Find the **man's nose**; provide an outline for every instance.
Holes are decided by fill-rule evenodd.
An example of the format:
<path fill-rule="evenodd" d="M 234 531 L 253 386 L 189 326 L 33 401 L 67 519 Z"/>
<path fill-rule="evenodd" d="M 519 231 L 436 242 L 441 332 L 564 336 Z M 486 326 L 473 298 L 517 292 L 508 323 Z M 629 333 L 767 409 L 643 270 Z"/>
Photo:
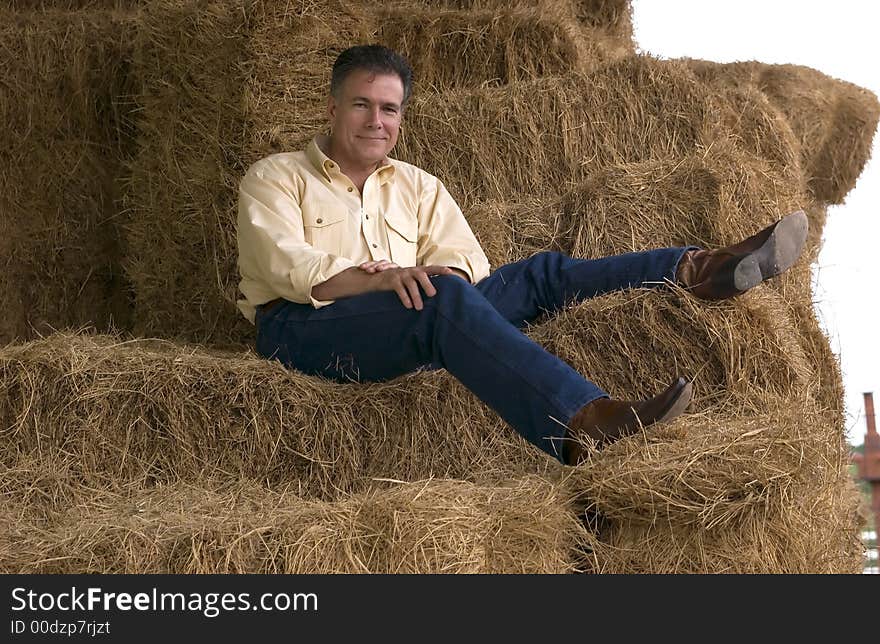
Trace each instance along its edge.
<path fill-rule="evenodd" d="M 368 126 L 376 128 L 382 128 L 382 122 L 380 116 L 380 111 L 378 107 L 370 109 L 368 121 Z"/>

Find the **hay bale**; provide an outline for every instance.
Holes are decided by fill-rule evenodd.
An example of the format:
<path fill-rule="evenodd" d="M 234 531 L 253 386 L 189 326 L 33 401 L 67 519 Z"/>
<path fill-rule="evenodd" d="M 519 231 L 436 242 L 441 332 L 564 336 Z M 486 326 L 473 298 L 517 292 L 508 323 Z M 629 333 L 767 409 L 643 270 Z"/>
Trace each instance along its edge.
<path fill-rule="evenodd" d="M 572 484 L 585 492 L 607 519 L 649 524 L 668 523 L 679 527 L 696 526 L 707 529 L 732 525 L 754 510 L 766 511 L 773 501 L 789 500 L 794 496 L 792 488 L 823 488 L 840 478 L 839 464 L 843 462 L 843 447 L 839 432 L 809 405 L 786 403 L 780 397 L 768 395 L 762 402 L 760 413 L 745 414 L 705 413 L 682 417 L 673 423 L 603 450 L 599 459 L 588 467 L 577 468 Z"/>
<path fill-rule="evenodd" d="M 546 323 L 530 329 L 530 336 L 619 399 L 639 399 L 665 388 L 676 374 L 695 381 L 695 396 L 690 408 L 692 412 L 712 410 L 730 415 L 759 413 L 768 400 L 799 400 L 808 402 L 818 396 L 818 384 L 814 366 L 806 359 L 798 332 L 778 296 L 769 289 L 760 287 L 734 300 L 707 304 L 681 292 L 666 292 L 641 289 L 606 295 L 574 305 Z"/>
<path fill-rule="evenodd" d="M 801 404 L 787 406 L 768 397 L 766 409 L 760 415 L 732 417 L 682 417 L 667 427 L 645 434 L 641 440 L 614 444 L 588 467 L 578 468 L 570 482 L 605 520 L 590 546 L 589 564 L 597 571 L 616 573 L 841 573 L 858 571 L 861 559 L 857 515 L 858 494 L 846 470 L 847 459 L 839 426 L 828 422 L 820 410 Z"/>
<path fill-rule="evenodd" d="M 300 486 L 300 493 L 326 499 L 364 489 L 372 477 L 412 480 L 438 476 L 484 482 L 509 476 L 511 472 L 552 473 L 562 467 L 519 436 L 445 371 L 415 373 L 386 383 L 339 384 L 300 374 L 248 353 L 216 351 L 152 341 L 124 341 L 113 337 L 60 334 L 24 345 L 7 347 L 0 352 L 0 421 L 8 438 L 2 463 L 13 468 L 21 459 L 67 457 L 54 467 L 100 486 L 109 477 L 131 481 L 197 480 L 203 477 L 232 476 Z M 529 330 L 531 336 L 617 397 L 632 398 L 654 392 L 677 372 L 696 379 L 698 395 L 695 409 L 724 408 L 750 413 L 767 397 L 805 400 L 815 395 L 814 367 L 806 361 L 796 335 L 777 297 L 765 288 L 733 301 L 710 305 L 677 294 L 643 290 L 610 295 L 584 302 Z M 749 343 L 742 343 L 743 328 L 750 330 Z"/>
<path fill-rule="evenodd" d="M 0 512 L 0 571 L 7 573 L 95 573 L 160 574 L 276 573 L 293 574 L 346 573 L 507 573 L 548 574 L 572 572 L 572 550 L 585 531 L 570 510 L 562 487 L 532 475 L 490 488 L 452 480 L 429 480 L 374 490 L 333 503 L 305 501 L 288 489 L 270 490 L 248 483 L 206 482 L 198 486 L 180 484 L 125 491 L 97 490 L 82 495 L 66 510 L 44 522 L 21 521 L 23 513 L 13 501 Z"/>
<path fill-rule="evenodd" d="M 843 431 L 845 409 L 843 383 L 840 367 L 839 358 L 832 352 L 830 339 L 818 321 L 813 303 L 812 282 L 812 267 L 815 261 L 816 250 L 814 255 L 802 257 L 788 272 L 766 284 L 779 295 L 787 316 L 794 322 L 805 355 L 809 363 L 814 366 L 816 380 L 816 395 L 821 407 L 836 418 L 837 425 Z M 809 215 L 811 222 L 818 218 L 824 221 L 824 208 L 818 208 Z"/>
<path fill-rule="evenodd" d="M 543 198 L 530 198 L 509 202 L 497 201 L 478 204 L 467 212 L 468 221 L 495 266 L 525 258 L 543 250 L 556 250 L 574 257 L 598 257 L 659 247 L 694 245 L 712 248 L 739 241 L 787 213 L 802 208 L 809 203 L 802 187 L 763 158 L 744 153 L 727 142 L 720 141 L 709 150 L 688 155 L 679 159 L 662 159 L 608 166 L 594 173 L 568 192 Z M 803 295 L 809 297 L 809 283 Z"/>
<path fill-rule="evenodd" d="M 810 202 L 802 183 L 791 179 L 787 170 L 771 160 L 787 150 L 781 145 L 774 155 L 765 150 L 766 157 L 746 153 L 721 141 L 706 152 L 690 155 L 681 160 L 655 161 L 606 167 L 565 195 L 516 203 L 490 202 L 477 205 L 468 212 L 468 220 L 494 266 L 518 260 L 545 249 L 560 251 L 576 257 L 596 257 L 669 245 L 694 244 L 709 248 L 731 244 L 765 226 L 782 214 L 803 207 L 808 213 L 811 229 L 805 254 L 790 271 L 762 287 L 779 294 L 784 319 L 793 321 L 792 337 L 796 338 L 807 363 L 812 365 L 813 393 L 829 413 L 843 414 L 843 388 L 839 365 L 813 311 L 811 266 L 818 254 L 821 231 L 825 220 L 825 209 Z"/>
<path fill-rule="evenodd" d="M 212 3 L 199 7 L 189 2 L 161 1 L 144 8 L 137 36 L 135 66 L 143 87 L 137 101 L 143 106 L 138 125 L 138 153 L 128 167 L 123 199 L 127 215 L 125 235 L 128 249 L 124 268 L 135 288 L 136 332 L 140 335 L 172 335 L 183 327 L 198 341 L 214 335 L 253 338 L 252 325 L 232 315 L 233 302 L 218 298 L 218 294 L 233 293 L 236 256 L 234 218 L 237 186 L 248 165 L 244 157 L 242 132 L 246 126 L 246 71 L 239 65 L 245 58 L 248 23 L 229 9 L 228 3 Z"/>
<path fill-rule="evenodd" d="M 816 201 L 825 205 L 842 203 L 845 196 L 854 186 L 870 155 L 873 137 L 880 115 L 880 103 L 873 93 L 856 85 L 830 77 L 814 69 L 795 65 L 772 65 L 753 61 L 725 64 L 699 60 L 686 60 L 688 64 L 702 80 L 717 88 L 754 88 L 766 95 L 768 99 L 787 119 L 800 144 L 801 161 L 811 193 Z"/>
<path fill-rule="evenodd" d="M 121 481 L 196 480 L 205 476 L 231 476 L 299 486 L 299 494 L 327 499 L 368 488 L 371 478 L 417 479 L 435 476 L 494 480 L 512 471 L 554 471 L 560 466 L 519 437 L 445 372 L 414 374 L 385 384 L 363 385 L 338 384 L 296 373 L 249 353 L 212 351 L 154 341 L 125 341 L 114 337 L 56 334 L 44 340 L 3 349 L 0 392 L 0 417 L 10 444 L 1 459 L 8 468 L 25 459 L 64 458 L 55 467 L 75 474 L 74 480 L 102 485 L 109 475 Z M 41 401 L 34 406 L 27 401 L 34 395 Z"/>
<path fill-rule="evenodd" d="M 771 518 L 756 515 L 731 527 L 702 531 L 678 528 L 672 524 L 637 525 L 621 529 L 612 539 L 612 545 L 591 544 L 591 559 L 578 565 L 596 572 L 611 574 L 857 574 L 862 571 L 863 547 L 858 533 L 852 532 L 854 496 L 833 495 L 823 489 L 819 498 L 808 501 L 801 499 L 770 511 Z"/>
<path fill-rule="evenodd" d="M 131 308 L 128 286 L 121 269 L 122 244 L 118 224 L 118 190 L 114 182 L 132 152 L 130 46 L 135 24 L 130 14 L 97 11 L 81 12 L 14 13 L 0 12 L 0 39 L 5 44 L 0 56 L 0 119 L 4 124 L 0 161 L 0 236 L 3 240 L 5 264 L 0 274 L 0 293 L 6 310 L 0 328 L 0 344 L 57 328 L 93 325 L 102 330 L 129 327 Z"/>
<path fill-rule="evenodd" d="M 619 42 L 621 49 L 625 49 L 630 54 L 635 53 L 635 44 L 633 40 L 632 11 L 630 0 L 416 0 L 408 4 L 423 3 L 429 6 L 461 9 L 494 11 L 516 9 L 535 9 L 545 14 L 557 16 L 574 17 L 584 29 L 596 29 L 608 34 Z"/>
<path fill-rule="evenodd" d="M 571 189 L 591 173 L 613 164 L 634 163 L 653 159 L 681 157 L 707 146 L 720 133 L 717 111 L 710 93 L 684 66 L 641 56 L 629 58 L 587 75 L 576 74 L 512 84 L 504 87 L 448 92 L 440 99 L 414 100 L 407 116 L 407 127 L 396 148 L 398 158 L 425 168 L 441 178 L 464 207 L 486 200 L 511 201 L 525 196 L 550 196 Z"/>
<path fill-rule="evenodd" d="M 453 88 L 501 85 L 512 82 L 600 67 L 623 56 L 602 32 L 585 33 L 571 20 L 560 17 L 549 17 L 538 10 L 502 11 L 441 11 L 408 7 L 383 10 L 375 16 L 375 28 L 372 39 L 405 54 L 414 69 L 416 95 Z"/>

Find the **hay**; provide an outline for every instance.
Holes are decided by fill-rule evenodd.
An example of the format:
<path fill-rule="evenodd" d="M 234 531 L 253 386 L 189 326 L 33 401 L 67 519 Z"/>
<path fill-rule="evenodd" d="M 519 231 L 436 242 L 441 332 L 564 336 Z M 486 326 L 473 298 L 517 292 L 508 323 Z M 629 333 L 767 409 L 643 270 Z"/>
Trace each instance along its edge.
<path fill-rule="evenodd" d="M 411 480 L 430 477 L 496 479 L 514 471 L 553 471 L 560 466 L 520 438 L 446 373 L 416 374 L 387 383 L 365 386 L 337 384 L 299 374 L 245 352 L 212 352 L 160 342 L 56 334 L 44 340 L 3 350 L 0 408 L 4 438 L 9 441 L 1 461 L 10 468 L 23 459 L 65 455 L 64 470 L 75 474 L 76 480 L 100 486 L 109 476 L 128 481 L 163 481 L 223 476 L 267 481 L 274 485 L 299 485 L 298 494 L 330 499 L 366 488 L 373 477 Z"/>
<path fill-rule="evenodd" d="M 787 506 L 774 508 L 762 516 L 758 513 L 729 527 L 712 530 L 680 529 L 671 524 L 637 525 L 614 531 L 611 544 L 602 543 L 592 544 L 591 559 L 577 564 L 597 572 L 609 574 L 857 574 L 862 571 L 863 549 L 858 532 L 852 531 L 855 495 L 832 494 L 824 489 L 819 499 L 786 499 Z"/>
<path fill-rule="evenodd" d="M 584 25 L 595 28 L 600 28 L 612 34 L 622 42 L 626 43 L 633 43 L 632 8 L 629 0 L 574 0 L 574 10 L 577 17 Z"/>
<path fill-rule="evenodd" d="M 517 202 L 486 202 L 469 209 L 467 219 L 494 266 L 521 259 L 543 250 L 557 250 L 575 257 L 598 257 L 659 247 L 693 245 L 714 248 L 738 241 L 789 212 L 803 207 L 808 200 L 797 182 L 792 183 L 764 159 L 744 153 L 721 141 L 707 151 L 691 154 L 679 159 L 664 159 L 608 166 L 592 175 L 568 192 L 550 197 L 525 199 Z M 802 294 L 809 296 L 808 281 Z"/>
<path fill-rule="evenodd" d="M 606 166 L 695 155 L 700 150 L 702 130 L 717 126 L 710 98 L 686 70 L 668 69 L 656 61 L 638 59 L 619 64 L 604 73 L 514 84 L 506 87 L 445 94 L 443 100 L 413 101 L 406 138 L 399 155 L 441 176 L 465 205 L 478 200 L 558 194 Z M 130 225 L 128 239 L 133 252 L 127 266 L 139 297 L 138 333 L 182 337 L 213 343 L 248 340 L 252 333 L 235 309 L 238 276 L 234 261 L 234 186 L 243 172 L 245 150 L 227 143 L 235 138 L 217 136 L 216 123 L 236 121 L 231 99 L 206 101 L 209 91 L 186 99 L 191 122 L 183 133 L 165 125 L 168 111 L 179 111 L 179 94 L 147 109 L 159 117 L 144 132 L 151 132 L 134 169 L 128 204 L 137 215 Z M 280 90 L 263 92 L 250 113 L 263 115 L 261 123 L 254 117 L 257 148 L 276 140 L 289 140 L 303 134 L 268 123 L 303 123 L 276 106 Z M 606 118 L 595 122 L 587 115 L 607 112 L 612 104 L 628 104 L 629 114 L 618 114 L 612 128 Z M 186 195 L 152 186 L 186 186 Z M 213 61 L 200 67 L 209 71 L 221 63 Z M 260 42 L 279 42 L 278 33 Z M 164 143 L 166 135 L 174 137 L 175 146 Z M 555 115 L 568 120 L 555 125 Z M 204 85 L 218 81 L 211 74 Z M 212 34 L 224 33 L 224 28 L 214 28 Z M 212 161 L 197 161 L 208 153 Z M 179 158 L 192 160 L 187 167 Z M 202 46 L 193 53 L 201 56 Z"/>
<path fill-rule="evenodd" d="M 248 483 L 201 482 L 198 486 L 178 484 L 142 490 L 98 490 L 80 496 L 71 507 L 46 521 L 29 521 L 13 496 L 0 515 L 0 572 L 17 574 L 76 573 L 178 574 L 255 573 L 315 574 L 320 573 L 510 573 L 547 574 L 572 572 L 572 550 L 585 531 L 567 507 L 567 499 L 559 486 L 534 476 L 512 480 L 503 486 L 482 487 L 459 481 L 433 480 L 397 485 L 382 491 L 371 491 L 333 503 L 305 502 L 289 489 L 268 490 Z"/>
<path fill-rule="evenodd" d="M 50 12 L 55 11 L 78 11 L 89 10 L 93 11 L 110 10 L 123 11 L 136 8 L 144 4 L 148 0 L 6 0 L 6 9 L 19 12 L 36 11 Z"/>
<path fill-rule="evenodd" d="M 647 523 L 669 523 L 678 527 L 695 526 L 705 529 L 729 526 L 753 511 L 766 512 L 770 506 L 802 496 L 803 491 L 814 486 L 819 489 L 841 482 L 840 465 L 844 462 L 840 434 L 807 404 L 781 404 L 779 396 L 768 396 L 758 413 L 727 415 L 722 412 L 693 414 L 631 440 L 613 445 L 602 452 L 602 457 L 588 467 L 577 469 L 575 485 L 594 501 L 603 515 L 612 520 Z"/>
<path fill-rule="evenodd" d="M 16 14 L 0 11 L 0 39 L 5 44 L 0 57 L 0 119 L 4 124 L 0 155 L 0 236 L 3 240 L 5 264 L 0 272 L 0 295 L 4 303 L 4 319 L 0 326 L 0 343 L 34 337 L 35 331 L 92 324 L 103 330 L 128 327 L 131 311 L 127 283 L 122 274 L 120 234 L 116 223 L 118 194 L 114 181 L 132 150 L 129 62 L 133 20 L 127 15 L 101 12 Z"/>
<path fill-rule="evenodd" d="M 691 411 L 712 410 L 730 415 L 757 413 L 770 400 L 792 400 L 809 401 L 818 395 L 815 368 L 805 357 L 796 329 L 779 298 L 768 289 L 761 288 L 731 301 L 709 305 L 686 294 L 638 290 L 603 296 L 571 307 L 549 322 L 529 331 L 532 337 L 617 398 L 630 399 L 652 395 L 669 384 L 675 374 L 694 380 L 696 389 Z"/>
<path fill-rule="evenodd" d="M 198 340 L 212 336 L 253 338 L 252 325 L 232 315 L 233 298 L 222 301 L 217 295 L 235 292 L 236 251 L 234 225 L 237 186 L 248 165 L 243 158 L 243 131 L 246 126 L 246 107 L 243 96 L 247 73 L 239 64 L 245 57 L 248 24 L 221 2 L 198 7 L 192 3 L 153 2 L 142 11 L 136 44 L 135 65 L 143 87 L 138 99 L 143 109 L 138 124 L 138 153 L 128 167 L 123 201 L 127 212 L 125 234 L 128 250 L 124 268 L 135 288 L 136 334 L 171 336 L 182 327 Z"/>
<path fill-rule="evenodd" d="M 629 0 L 416 0 L 411 3 L 400 3 L 409 6 L 413 4 L 425 4 L 433 7 L 456 8 L 460 9 L 500 11 L 515 9 L 535 9 L 545 14 L 575 18 L 584 29 L 597 29 L 612 36 L 620 43 L 620 47 L 631 54 L 635 52 L 635 45 L 633 41 L 632 12 Z"/>
<path fill-rule="evenodd" d="M 600 33 L 586 35 L 571 22 L 560 18 L 550 19 L 537 10 L 514 12 L 444 12 L 407 8 L 385 11 L 376 16 L 374 40 L 404 53 L 414 69 L 416 95 L 456 88 L 503 84 L 601 66 L 620 56 Z"/>
<path fill-rule="evenodd" d="M 787 119 L 800 144 L 801 160 L 811 193 L 816 201 L 824 205 L 842 203 L 845 196 L 853 187 L 870 155 L 873 137 L 880 115 L 880 103 L 874 93 L 850 83 L 832 78 L 813 69 L 794 65 L 773 65 L 756 62 L 721 64 L 698 60 L 684 61 L 703 79 L 719 91 L 727 87 L 752 87 L 765 94 L 769 100 Z"/>
<path fill-rule="evenodd" d="M 11 467 L 24 458 L 47 458 L 57 453 L 68 455 L 71 474 L 98 487 L 109 475 L 120 480 L 196 480 L 204 477 L 229 476 L 300 485 L 299 493 L 327 499 L 364 489 L 372 478 L 418 479 L 436 477 L 482 481 L 502 479 L 514 472 L 554 472 L 561 466 L 526 442 L 445 372 L 416 373 L 385 383 L 365 385 L 332 383 L 297 373 L 248 353 L 211 351 L 152 341 L 123 341 L 109 337 L 56 334 L 46 339 L 0 351 L 0 422 L 7 445 L 2 462 Z M 650 291 L 621 293 L 586 301 L 529 330 L 531 336 L 616 396 L 629 398 L 649 394 L 677 373 L 696 379 L 698 395 L 695 409 L 727 408 L 748 414 L 767 398 L 806 399 L 814 395 L 815 376 L 775 295 L 764 288 L 731 302 L 708 306 L 687 296 Z M 745 328 L 750 333 L 748 344 L 741 343 Z"/>
<path fill-rule="evenodd" d="M 297 148 L 323 126 L 324 94 L 333 57 L 343 47 L 372 32 L 375 16 L 350 7 L 328 20 L 324 4 L 296 14 L 281 13 L 274 4 L 255 9 L 244 20 L 222 3 L 211 5 L 214 13 L 167 1 L 146 12 L 141 61 L 146 81 L 142 153 L 133 165 L 126 203 L 132 214 L 127 236 L 132 251 L 126 265 L 138 295 L 136 333 L 218 344 L 253 341 L 253 330 L 237 312 L 234 217 L 237 184 L 249 163 L 271 152 Z M 579 189 L 585 182 L 602 181 L 602 175 L 654 163 L 658 169 L 705 156 L 721 178 L 713 238 L 734 241 L 796 206 L 818 213 L 798 193 L 805 191 L 795 136 L 763 94 L 742 90 L 721 95 L 696 79 L 686 65 L 633 57 L 593 72 L 511 82 L 503 86 L 426 93 L 414 99 L 397 155 L 440 176 L 467 211 L 490 212 L 497 204 L 530 203 Z M 382 29 L 412 47 L 428 83 L 485 82 L 510 75 L 509 69 L 549 71 L 539 66 L 560 58 L 551 50 L 543 57 L 534 50 L 542 24 L 557 30 L 561 24 L 529 13 L 480 14 L 442 11 L 426 22 L 424 38 L 409 37 L 410 26 L 431 12 L 396 7 L 383 11 Z M 444 33 L 456 33 L 467 56 L 443 66 L 450 43 Z M 505 41 L 519 33 L 531 42 L 513 63 Z M 810 256 L 815 256 L 821 237 L 822 220 L 811 220 Z M 503 225 L 484 218 L 485 227 L 494 233 Z M 559 56 L 575 45 L 563 39 Z M 503 240 L 491 239 L 488 246 L 503 246 Z M 699 235 L 682 241 L 700 243 Z"/>
<path fill-rule="evenodd" d="M 785 406 L 768 397 L 766 410 L 760 415 L 725 418 L 682 417 L 669 426 L 643 435 L 639 441 L 625 441 L 612 446 L 588 467 L 578 468 L 570 481 L 606 520 L 591 546 L 591 565 L 600 572 L 697 573 L 837 573 L 858 571 L 861 556 L 856 510 L 859 497 L 846 470 L 847 461 L 838 424 L 831 424 L 810 405 Z"/>
<path fill-rule="evenodd" d="M 409 110 L 406 129 L 396 148 L 398 157 L 439 175 L 464 207 L 486 200 L 507 201 L 558 194 L 574 187 L 590 173 L 610 165 L 684 156 L 706 146 L 717 134 L 719 125 L 709 92 L 684 67 L 639 56 L 627 59 L 591 74 L 576 74 L 512 84 L 505 87 L 446 93 L 441 99 L 415 100 Z"/>

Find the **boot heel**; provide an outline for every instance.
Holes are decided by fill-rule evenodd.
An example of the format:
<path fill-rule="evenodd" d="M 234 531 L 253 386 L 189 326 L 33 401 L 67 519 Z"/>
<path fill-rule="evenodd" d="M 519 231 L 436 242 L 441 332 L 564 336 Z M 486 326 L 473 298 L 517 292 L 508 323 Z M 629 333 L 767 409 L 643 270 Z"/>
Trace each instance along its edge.
<path fill-rule="evenodd" d="M 749 255 L 737 264 L 733 276 L 734 287 L 737 291 L 742 292 L 746 291 L 758 285 L 763 279 L 759 260 L 753 255 Z"/>

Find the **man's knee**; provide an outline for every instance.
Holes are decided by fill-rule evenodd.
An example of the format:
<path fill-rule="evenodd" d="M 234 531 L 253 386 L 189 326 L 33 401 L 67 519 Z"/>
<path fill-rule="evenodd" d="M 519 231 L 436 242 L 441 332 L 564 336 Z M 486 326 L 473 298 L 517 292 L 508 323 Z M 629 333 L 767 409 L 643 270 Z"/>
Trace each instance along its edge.
<path fill-rule="evenodd" d="M 434 286 L 439 294 L 441 291 L 448 294 L 459 293 L 474 287 L 468 281 L 456 275 L 437 275 L 431 277 L 431 282 Z"/>
<path fill-rule="evenodd" d="M 436 295 L 428 299 L 433 300 L 435 304 L 442 307 L 465 300 L 471 297 L 478 296 L 479 292 L 467 280 L 455 275 L 440 275 L 431 277 L 431 281 L 436 290 Z"/>

